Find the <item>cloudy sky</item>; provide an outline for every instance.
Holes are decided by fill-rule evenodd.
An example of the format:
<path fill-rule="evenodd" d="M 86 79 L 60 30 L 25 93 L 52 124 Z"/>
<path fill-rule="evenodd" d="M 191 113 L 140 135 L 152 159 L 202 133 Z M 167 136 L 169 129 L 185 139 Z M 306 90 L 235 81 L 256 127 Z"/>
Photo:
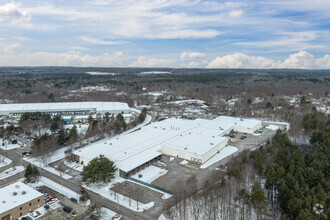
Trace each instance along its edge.
<path fill-rule="evenodd" d="M 141 67 L 230 68 L 287 68 L 330 69 L 330 0 L 269 0 L 265 1 L 251 0 L 232 1 L 210 0 L 97 0 L 0 0 L 0 66 L 42 66 L 46 65 L 65 66 Z"/>

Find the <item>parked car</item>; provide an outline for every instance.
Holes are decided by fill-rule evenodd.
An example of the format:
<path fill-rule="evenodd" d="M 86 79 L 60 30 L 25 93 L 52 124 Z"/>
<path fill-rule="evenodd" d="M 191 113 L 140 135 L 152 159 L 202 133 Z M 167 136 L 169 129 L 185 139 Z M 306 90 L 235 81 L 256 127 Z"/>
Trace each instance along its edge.
<path fill-rule="evenodd" d="M 78 202 L 77 199 L 74 198 L 70 198 L 70 199 L 73 203 L 77 203 Z"/>
<path fill-rule="evenodd" d="M 71 207 L 65 206 L 64 205 L 63 209 L 65 212 L 70 213 L 71 213 L 72 209 Z"/>
<path fill-rule="evenodd" d="M 50 207 L 49 205 L 45 205 L 44 207 L 47 211 L 48 209 L 49 211 Z"/>

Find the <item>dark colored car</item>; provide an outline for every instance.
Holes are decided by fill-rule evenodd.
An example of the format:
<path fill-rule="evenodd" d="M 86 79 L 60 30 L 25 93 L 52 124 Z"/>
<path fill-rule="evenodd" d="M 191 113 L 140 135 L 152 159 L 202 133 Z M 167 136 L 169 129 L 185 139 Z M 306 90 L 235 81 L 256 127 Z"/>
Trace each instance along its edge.
<path fill-rule="evenodd" d="M 70 198 L 70 199 L 73 203 L 77 203 L 78 202 L 77 199 L 74 198 Z"/>
<path fill-rule="evenodd" d="M 72 209 L 71 207 L 65 206 L 64 205 L 63 209 L 65 212 L 70 213 L 71 213 Z"/>
<path fill-rule="evenodd" d="M 49 205 L 45 205 L 44 207 L 46 210 L 50 209 L 50 206 Z"/>

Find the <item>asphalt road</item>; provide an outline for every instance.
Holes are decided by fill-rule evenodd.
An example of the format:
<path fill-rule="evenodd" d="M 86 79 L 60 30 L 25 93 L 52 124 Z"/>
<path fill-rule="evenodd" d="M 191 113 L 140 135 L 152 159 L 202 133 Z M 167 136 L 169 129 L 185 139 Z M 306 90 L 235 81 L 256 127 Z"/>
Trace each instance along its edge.
<path fill-rule="evenodd" d="M 142 212 L 135 212 L 108 199 L 91 191 L 87 190 L 91 200 L 95 202 L 120 214 L 126 219 L 137 220 L 151 220 L 155 219 Z M 62 178 L 56 175 L 41 168 L 39 168 L 40 174 L 45 177 L 59 184 L 63 185 L 67 188 L 75 192 L 80 193 L 81 185 L 75 182 L 68 180 Z M 7 151 L 7 157 L 13 161 L 19 162 L 20 165 L 21 159 L 21 155 L 20 157 L 21 150 L 16 149 L 16 150 Z M 0 186 L 7 185 L 21 178 L 21 174 L 16 174 L 8 178 L 0 180 Z M 23 160 L 21 165 L 25 166 L 29 164 L 27 161 Z M 0 150 L 0 154 L 5 154 L 4 150 Z"/>

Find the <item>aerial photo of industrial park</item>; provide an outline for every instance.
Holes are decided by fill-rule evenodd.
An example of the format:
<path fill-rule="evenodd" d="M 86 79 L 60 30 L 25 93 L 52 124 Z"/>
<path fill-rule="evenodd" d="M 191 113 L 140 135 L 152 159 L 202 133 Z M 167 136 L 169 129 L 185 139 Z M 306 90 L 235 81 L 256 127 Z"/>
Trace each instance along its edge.
<path fill-rule="evenodd" d="M 66 1 L 42 0 L 20 1 L 0 0 L 0 126 L 0 220 L 250 220 L 296 220 L 330 219 L 330 37 L 330 4 L 326 1 L 294 0 L 260 1 L 178 0 L 105 1 L 100 0 Z"/>

